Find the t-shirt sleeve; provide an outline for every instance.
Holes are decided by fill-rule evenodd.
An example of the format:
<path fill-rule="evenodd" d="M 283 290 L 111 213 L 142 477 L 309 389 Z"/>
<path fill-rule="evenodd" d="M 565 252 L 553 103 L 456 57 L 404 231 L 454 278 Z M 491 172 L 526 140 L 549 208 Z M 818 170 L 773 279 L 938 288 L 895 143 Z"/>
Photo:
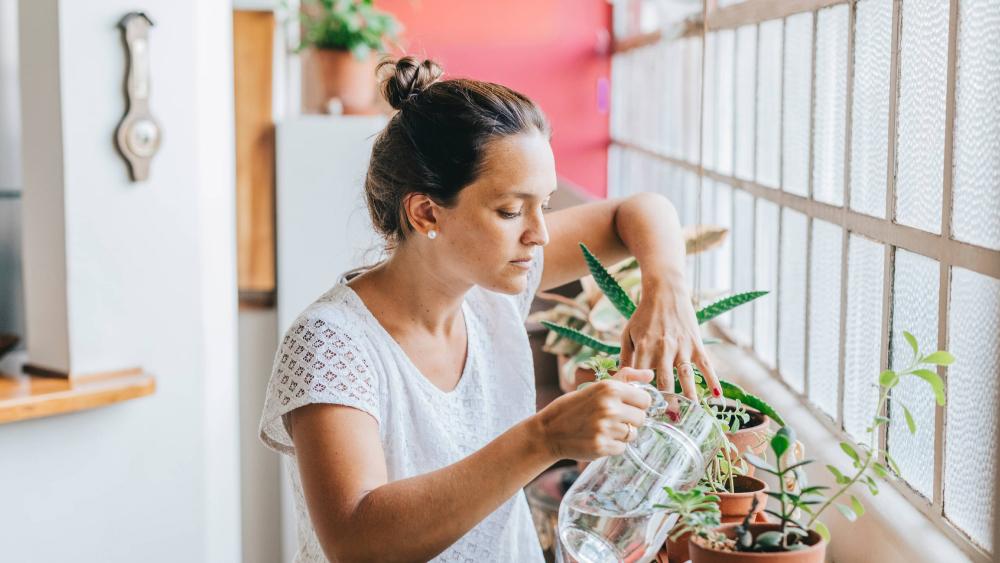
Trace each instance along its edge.
<path fill-rule="evenodd" d="M 307 314 L 297 319 L 286 332 L 276 355 L 266 394 L 264 411 L 260 425 L 260 437 L 267 446 L 281 453 L 295 454 L 286 415 L 294 409 L 313 403 L 337 404 L 352 407 L 367 413 L 380 423 L 378 378 L 371 367 L 371 359 L 365 351 L 364 334 L 339 314 Z"/>
<path fill-rule="evenodd" d="M 518 309 L 521 315 L 522 322 L 526 321 L 528 316 L 533 298 L 540 285 L 544 264 L 544 260 L 543 247 L 539 246 L 536 250 L 532 264 L 527 275 L 527 288 L 521 293 L 516 295 L 516 300 Z"/>

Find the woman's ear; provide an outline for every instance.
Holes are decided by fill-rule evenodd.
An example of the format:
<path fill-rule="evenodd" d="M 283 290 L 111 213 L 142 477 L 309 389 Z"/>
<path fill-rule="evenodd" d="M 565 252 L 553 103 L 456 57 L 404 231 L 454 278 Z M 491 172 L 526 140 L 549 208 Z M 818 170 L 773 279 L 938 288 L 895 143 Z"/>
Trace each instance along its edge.
<path fill-rule="evenodd" d="M 413 193 L 405 197 L 403 206 L 406 216 L 413 228 L 422 234 L 427 235 L 429 231 L 438 229 L 435 212 L 436 206 L 432 200 L 425 194 Z"/>

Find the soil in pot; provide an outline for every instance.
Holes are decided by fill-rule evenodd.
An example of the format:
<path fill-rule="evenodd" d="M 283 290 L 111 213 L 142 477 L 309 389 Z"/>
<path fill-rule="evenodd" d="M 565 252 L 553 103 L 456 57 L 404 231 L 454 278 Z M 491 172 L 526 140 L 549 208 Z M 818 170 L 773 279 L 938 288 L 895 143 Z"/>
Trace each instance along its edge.
<path fill-rule="evenodd" d="M 735 492 L 709 493 L 720 497 L 721 520 L 723 524 L 734 523 L 741 523 L 751 511 L 754 498 L 758 499 L 757 508 L 753 511 L 757 516 L 761 515 L 766 506 L 768 497 L 766 493 L 768 489 L 767 483 L 755 478 L 737 475 L 734 479 L 734 486 Z M 668 540 L 666 546 L 667 558 L 670 563 L 683 563 L 689 559 L 688 542 L 690 534 L 685 534 L 678 538 L 677 542 Z"/>
<path fill-rule="evenodd" d="M 726 434 L 727 439 L 741 452 L 745 452 L 748 446 L 752 449 L 754 455 L 760 456 L 769 445 L 765 437 L 771 421 L 769 417 L 757 411 L 748 408 L 746 411 L 751 419 L 736 432 Z M 755 467 L 747 463 L 747 476 L 752 477 L 754 473 Z M 726 412 L 732 412 L 732 407 L 726 407 Z"/>
<path fill-rule="evenodd" d="M 749 552 L 724 552 L 706 548 L 700 538 L 689 540 L 689 550 L 692 563 L 823 563 L 825 560 L 826 542 L 816 531 L 810 531 L 805 543 L 811 547 L 806 549 L 784 552 L 763 553 Z M 750 525 L 751 534 L 755 537 L 763 532 L 780 530 L 780 524 L 765 524 L 755 523 Z M 725 524 L 718 530 L 730 538 L 735 538 L 735 527 L 739 524 Z"/>

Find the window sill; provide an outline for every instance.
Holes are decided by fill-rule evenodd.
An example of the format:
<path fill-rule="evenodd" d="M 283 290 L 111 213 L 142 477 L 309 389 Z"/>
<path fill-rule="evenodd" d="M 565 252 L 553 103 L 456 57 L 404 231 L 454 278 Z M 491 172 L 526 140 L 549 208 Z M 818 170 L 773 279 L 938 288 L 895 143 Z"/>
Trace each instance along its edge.
<path fill-rule="evenodd" d="M 964 550 L 976 551 L 971 545 L 961 546 L 951 538 L 961 535 L 955 530 L 945 531 L 926 516 L 899 489 L 907 486 L 898 482 L 891 484 L 881 479 L 879 496 L 873 497 L 866 490 L 854 491 L 865 506 L 867 512 L 853 524 L 834 511 L 825 512 L 823 520 L 830 530 L 833 539 L 827 551 L 829 561 L 897 563 L 968 563 L 989 561 L 982 553 L 969 553 Z M 747 391 L 763 398 L 781 413 L 787 424 L 795 429 L 799 440 L 804 444 L 806 457 L 818 458 L 808 472 L 811 485 L 836 486 L 831 476 L 822 468 L 829 463 L 843 469 L 847 466 L 840 441 L 800 398 L 773 376 L 751 355 L 733 344 L 718 344 L 709 347 L 714 367 L 720 377 L 744 387 Z M 725 338 L 718 328 L 712 327 L 713 335 Z M 768 482 L 771 488 L 776 489 L 777 482 Z"/>
<path fill-rule="evenodd" d="M 155 390 L 155 377 L 138 369 L 79 377 L 71 380 L 27 375 L 16 375 L 0 374 L 0 424 L 91 409 L 152 394 Z"/>

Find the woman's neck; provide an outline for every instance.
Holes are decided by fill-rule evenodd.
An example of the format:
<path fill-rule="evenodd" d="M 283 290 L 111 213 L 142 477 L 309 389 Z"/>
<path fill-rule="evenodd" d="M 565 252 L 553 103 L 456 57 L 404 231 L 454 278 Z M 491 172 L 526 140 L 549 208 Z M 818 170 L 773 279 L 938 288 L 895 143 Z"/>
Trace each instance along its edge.
<path fill-rule="evenodd" d="M 459 324 L 458 317 L 466 294 L 472 285 L 448 279 L 430 257 L 426 256 L 417 248 L 400 247 L 395 250 L 387 260 L 347 283 L 359 296 L 371 312 L 390 333 L 407 332 L 418 328 L 421 332 L 439 335 L 449 335 Z"/>

